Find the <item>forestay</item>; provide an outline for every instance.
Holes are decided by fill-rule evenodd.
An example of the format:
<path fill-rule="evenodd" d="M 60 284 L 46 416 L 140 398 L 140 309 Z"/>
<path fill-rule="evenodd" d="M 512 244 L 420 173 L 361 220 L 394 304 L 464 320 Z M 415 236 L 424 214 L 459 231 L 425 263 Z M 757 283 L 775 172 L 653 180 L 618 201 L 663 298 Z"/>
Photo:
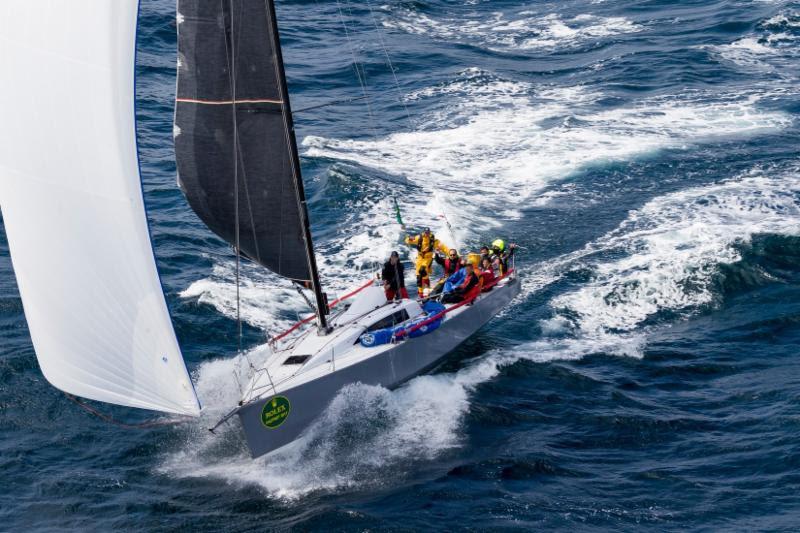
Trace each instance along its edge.
<path fill-rule="evenodd" d="M 175 121 L 175 147 L 180 185 L 193 209 L 209 228 L 239 250 L 242 254 L 281 275 L 296 280 L 312 280 L 315 276 L 309 234 L 304 238 L 305 208 L 291 117 L 272 0 L 178 0 L 178 80 Z"/>
<path fill-rule="evenodd" d="M 33 343 L 44 375 L 54 386 L 75 395 L 116 404 L 193 415 L 200 409 L 177 343 L 159 281 L 147 227 L 137 161 L 134 114 L 134 78 L 135 32 L 138 6 L 136 0 L 2 0 L 0 8 L 0 205 L 22 300 Z"/>

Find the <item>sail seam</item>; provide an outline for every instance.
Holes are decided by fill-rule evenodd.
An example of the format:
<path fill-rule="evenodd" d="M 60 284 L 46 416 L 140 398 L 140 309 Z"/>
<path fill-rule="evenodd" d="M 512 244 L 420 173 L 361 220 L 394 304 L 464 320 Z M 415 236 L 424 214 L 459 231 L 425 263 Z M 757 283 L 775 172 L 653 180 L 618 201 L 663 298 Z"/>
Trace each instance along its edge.
<path fill-rule="evenodd" d="M 282 105 L 284 102 L 279 100 L 267 99 L 247 99 L 225 100 L 207 100 L 183 98 L 176 98 L 176 102 L 187 103 L 192 103 L 208 105 L 229 105 L 243 103 L 265 103 Z"/>

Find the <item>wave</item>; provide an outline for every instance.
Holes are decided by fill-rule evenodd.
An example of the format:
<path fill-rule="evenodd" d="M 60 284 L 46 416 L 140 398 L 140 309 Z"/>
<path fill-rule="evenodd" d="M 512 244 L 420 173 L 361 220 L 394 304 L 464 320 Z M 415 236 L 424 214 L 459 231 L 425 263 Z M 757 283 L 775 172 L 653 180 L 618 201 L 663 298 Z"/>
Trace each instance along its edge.
<path fill-rule="evenodd" d="M 469 13 L 457 18 L 435 18 L 411 9 L 399 9 L 389 14 L 383 23 L 385 27 L 441 40 L 475 45 L 498 52 L 558 49 L 571 49 L 609 37 L 640 32 L 644 27 L 624 17 L 606 17 L 589 14 L 583 14 L 566 18 L 557 13 L 543 14 L 528 10 L 508 15 L 499 11 L 489 14 Z"/>
<path fill-rule="evenodd" d="M 316 159 L 349 190 L 355 180 L 362 187 L 365 175 L 376 177 L 343 214 L 336 234 L 318 241 L 318 259 L 325 284 L 332 296 L 342 294 L 373 274 L 392 249 L 410 253 L 400 242 L 402 236 L 389 197 L 396 194 L 402 208 L 404 220 L 409 227 L 429 226 L 451 246 L 463 246 L 491 238 L 502 220 L 516 220 L 526 206 L 546 204 L 569 192 L 541 194 L 549 186 L 591 166 L 635 159 L 666 149 L 685 149 L 691 145 L 731 136 L 746 136 L 782 129 L 791 123 L 791 117 L 781 112 L 761 109 L 758 103 L 772 94 L 758 88 L 725 95 L 698 91 L 644 99 L 632 106 L 605 109 L 598 104 L 604 96 L 585 87 L 541 87 L 504 79 L 477 69 L 467 69 L 451 80 L 408 95 L 432 107 L 429 118 L 420 131 L 393 134 L 376 140 L 347 140 L 307 136 L 302 143 L 306 157 Z M 287 281 L 245 263 L 241 273 L 242 318 L 253 326 L 273 332 L 284 328 L 304 312 L 304 303 Z M 191 284 L 180 296 L 210 305 L 230 319 L 236 316 L 233 261 L 217 261 L 210 276 Z M 397 182 L 388 186 L 379 176 L 396 176 Z M 446 221 L 457 229 L 452 235 Z"/>
<path fill-rule="evenodd" d="M 223 427 L 215 437 L 199 427 L 187 431 L 184 449 L 167 455 L 159 469 L 166 474 L 182 477 L 213 477 L 235 484 L 261 487 L 269 497 L 293 499 L 321 491 L 380 488 L 390 478 L 393 485 L 426 460 L 436 458 L 464 444 L 463 421 L 470 412 L 470 396 L 476 388 L 496 377 L 503 369 L 521 361 L 538 362 L 579 359 L 594 354 L 642 357 L 648 334 L 648 319 L 668 311 L 672 318 L 694 314 L 715 303 L 715 286 L 724 267 L 741 261 L 743 246 L 760 234 L 800 236 L 800 169 L 758 170 L 720 183 L 687 189 L 655 198 L 632 212 L 615 230 L 575 252 L 529 269 L 545 273 L 539 281 L 547 285 L 575 269 L 590 269 L 590 281 L 551 299 L 552 317 L 539 323 L 540 338 L 507 348 L 498 348 L 463 364 L 457 372 L 420 376 L 397 390 L 355 384 L 345 388 L 303 438 L 275 455 L 251 461 L 235 427 Z M 220 360 L 201 365 L 196 381 L 199 394 L 214 404 L 204 412 L 203 424 L 212 423 L 221 413 L 218 406 L 233 405 L 239 397 L 230 376 L 241 360 Z"/>
<path fill-rule="evenodd" d="M 751 175 L 714 185 L 689 189 L 651 200 L 642 208 L 632 212 L 622 225 L 592 245 L 580 266 L 591 268 L 591 280 L 576 290 L 558 296 L 550 306 L 582 336 L 600 336 L 639 330 L 661 314 L 672 320 L 677 316 L 686 316 L 719 303 L 721 295 L 716 289 L 721 266 L 734 264 L 742 259 L 741 246 L 759 234 L 800 234 L 800 176 L 795 170 L 771 177 L 765 172 L 756 171 Z M 618 256 L 615 260 L 591 263 L 598 256 Z"/>
<path fill-rule="evenodd" d="M 724 61 L 728 61 L 744 68 L 775 73 L 780 77 L 794 79 L 796 70 L 794 66 L 798 57 L 798 39 L 800 39 L 800 13 L 794 10 L 786 9 L 769 18 L 762 21 L 756 25 L 756 31 L 729 44 L 700 47 L 709 49 Z"/>
<path fill-rule="evenodd" d="M 701 91 L 643 99 L 632 107 L 604 108 L 599 105 L 604 96 L 585 87 L 537 87 L 529 84 L 500 80 L 479 70 L 471 69 L 461 73 L 458 79 L 411 94 L 411 99 L 434 99 L 432 118 L 419 131 L 398 133 L 376 140 L 337 139 L 308 136 L 302 142 L 306 156 L 357 165 L 375 172 L 404 177 L 423 191 L 447 191 L 447 206 L 460 226 L 474 232 L 488 222 L 482 213 L 491 212 L 494 218 L 512 219 L 547 186 L 590 166 L 635 159 L 666 149 L 679 149 L 694 144 L 734 135 L 751 135 L 788 126 L 792 119 L 784 113 L 759 109 L 759 101 L 771 93 L 757 89 L 728 94 L 717 94 Z M 479 206 L 474 203 L 476 193 L 482 198 Z"/>

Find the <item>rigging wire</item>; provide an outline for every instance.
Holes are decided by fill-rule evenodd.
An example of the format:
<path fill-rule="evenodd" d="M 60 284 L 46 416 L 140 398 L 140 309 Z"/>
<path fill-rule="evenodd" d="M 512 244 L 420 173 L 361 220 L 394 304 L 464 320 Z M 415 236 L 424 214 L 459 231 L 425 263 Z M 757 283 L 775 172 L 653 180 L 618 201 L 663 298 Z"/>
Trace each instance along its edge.
<path fill-rule="evenodd" d="M 132 424 L 119 421 L 110 415 L 101 412 L 75 396 L 68 393 L 64 393 L 67 398 L 91 414 L 104 421 L 125 429 L 146 429 L 155 427 L 172 426 L 182 424 L 194 420 L 192 417 L 185 417 L 178 420 L 161 420 L 155 419 L 139 423 Z"/>
<path fill-rule="evenodd" d="M 330 106 L 350 103 L 361 100 L 367 99 L 369 96 L 363 96 L 349 98 L 345 99 L 336 100 L 320 104 L 298 109 L 293 109 L 293 114 L 295 114 L 317 109 Z"/>
<path fill-rule="evenodd" d="M 228 4 L 230 21 L 230 47 L 228 51 L 226 39 L 226 57 L 228 61 L 229 82 L 231 93 L 232 124 L 233 130 L 234 217 L 235 229 L 235 276 L 236 298 L 237 346 L 238 361 L 233 374 L 239 390 L 243 394 L 240 376 L 242 372 L 241 364 L 245 359 L 251 370 L 255 372 L 255 367 L 249 357 L 242 354 L 243 340 L 243 326 L 241 314 L 241 266 L 240 233 L 239 170 L 239 141 L 237 108 L 236 63 L 236 41 L 237 37 L 234 4 L 234 0 L 229 0 Z"/>
<path fill-rule="evenodd" d="M 364 97 L 368 113 L 370 125 L 373 135 L 377 139 L 377 132 L 375 128 L 375 119 L 370 101 L 369 94 L 367 90 L 366 73 L 366 68 L 359 69 L 359 64 L 346 22 L 344 16 L 340 0 L 336 0 L 338 14 L 346 37 L 353 61 L 353 66 Z"/>
<path fill-rule="evenodd" d="M 388 66 L 392 75 L 399 100 L 405 112 L 406 117 L 412 132 L 416 129 L 409 111 L 398 80 L 396 72 L 383 36 L 383 33 L 379 26 L 370 0 L 365 0 L 370 13 L 370 17 L 372 21 L 381 46 L 387 61 Z"/>

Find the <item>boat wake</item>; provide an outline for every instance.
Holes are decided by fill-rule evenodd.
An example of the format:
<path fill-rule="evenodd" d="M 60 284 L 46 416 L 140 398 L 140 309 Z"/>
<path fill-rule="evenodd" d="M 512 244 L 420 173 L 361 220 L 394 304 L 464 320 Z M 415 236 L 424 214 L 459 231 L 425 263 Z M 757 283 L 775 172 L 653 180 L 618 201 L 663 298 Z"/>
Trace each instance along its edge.
<path fill-rule="evenodd" d="M 251 460 L 235 424 L 224 426 L 213 436 L 205 429 L 239 401 L 240 393 L 236 377 L 264 358 L 266 347 L 260 347 L 243 357 L 206 362 L 194 372 L 198 391 L 205 404 L 202 422 L 186 430 L 184 447 L 165 456 L 160 470 L 179 477 L 211 477 L 235 484 L 259 487 L 272 497 L 295 498 L 319 491 L 353 488 L 363 489 L 399 480 L 423 461 L 464 445 L 463 420 L 469 413 L 473 391 L 515 363 L 578 359 L 593 354 L 642 357 L 651 329 L 700 312 L 719 303 L 714 282 L 721 266 L 739 261 L 739 247 L 757 233 L 797 234 L 800 222 L 798 170 L 756 169 L 746 175 L 657 197 L 632 212 L 617 228 L 581 249 L 524 269 L 524 295 L 536 294 L 556 281 L 573 285 L 547 303 L 551 316 L 532 326 L 529 340 L 508 348 L 494 348 L 455 372 L 418 377 L 395 391 L 355 384 L 342 391 L 305 438 L 268 457 Z M 431 110 L 421 131 L 367 141 L 307 137 L 303 143 L 305 156 L 327 164 L 339 180 L 358 173 L 378 173 L 407 178 L 407 185 L 397 185 L 409 226 L 426 224 L 443 210 L 466 235 L 487 239 L 496 231 L 492 219 L 514 220 L 526 205 L 550 201 L 538 195 L 550 185 L 570 179 L 591 166 L 643 158 L 658 150 L 681 149 L 728 137 L 757 135 L 786 128 L 791 117 L 758 105 L 770 92 L 756 88 L 734 94 L 690 93 L 642 99 L 636 106 L 612 108 L 598 106 L 604 95 L 579 87 L 538 89 L 470 68 L 449 82 L 409 95 Z M 338 281 L 324 279 L 337 295 L 360 283 L 401 237 L 389 203 L 379 189 L 360 192 L 358 212 L 349 213 L 339 232 L 322 239 L 318 250 L 322 271 L 335 271 Z M 274 329 L 292 322 L 303 303 L 290 287 L 245 269 L 243 276 L 243 319 L 257 327 Z M 228 317 L 235 317 L 232 263 L 221 262 L 209 278 L 192 284 L 182 295 L 213 306 Z M 433 225 L 439 235 L 447 235 L 441 219 Z M 435 190 L 448 191 L 446 199 L 432 194 Z M 460 192 L 462 183 L 470 183 L 469 192 Z M 286 287 L 261 291 L 259 286 Z M 578 269 L 587 275 L 571 276 Z"/>
<path fill-rule="evenodd" d="M 551 317 L 539 322 L 536 338 L 509 348 L 497 349 L 467 362 L 456 372 L 418 377 L 396 391 L 356 384 L 343 390 L 303 439 L 270 456 L 251 461 L 236 426 L 223 427 L 215 437 L 199 426 L 189 430 L 183 450 L 167 455 L 161 467 L 162 472 L 183 477 L 215 477 L 233 484 L 261 487 L 269 496 L 292 499 L 319 491 L 378 488 L 389 479 L 394 484 L 423 460 L 438 457 L 464 444 L 463 419 L 469 414 L 473 391 L 511 366 L 522 361 L 539 363 L 557 360 L 574 360 L 594 354 L 643 357 L 648 335 L 659 327 L 697 314 L 720 303 L 716 282 L 724 266 L 741 260 L 741 248 L 758 234 L 800 235 L 800 169 L 759 169 L 720 183 L 692 188 L 658 197 L 636 210 L 613 231 L 576 252 L 530 268 L 546 273 L 541 285 L 565 277 L 574 269 L 590 269 L 590 280 L 549 301 Z M 203 423 L 208 424 L 222 413 L 217 406 L 229 406 L 239 399 L 235 381 L 230 378 L 237 360 L 218 360 L 200 366 L 196 379 L 199 395 L 208 401 Z"/>

